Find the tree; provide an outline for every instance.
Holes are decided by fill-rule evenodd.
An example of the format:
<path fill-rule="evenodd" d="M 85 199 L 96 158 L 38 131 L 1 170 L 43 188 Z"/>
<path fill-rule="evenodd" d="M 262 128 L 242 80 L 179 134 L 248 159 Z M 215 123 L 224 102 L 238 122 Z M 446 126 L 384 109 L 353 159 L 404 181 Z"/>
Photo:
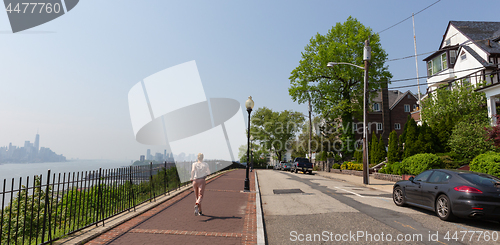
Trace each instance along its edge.
<path fill-rule="evenodd" d="M 376 134 L 373 134 L 372 136 L 372 140 L 369 149 L 369 156 L 370 164 L 375 164 L 379 157 L 378 156 L 378 142 Z"/>
<path fill-rule="evenodd" d="M 279 161 L 281 161 L 282 157 L 291 146 L 296 133 L 300 131 L 304 118 L 303 113 L 285 110 L 281 112 L 275 112 L 268 108 L 263 107 L 256 110 L 251 119 L 251 135 L 253 135 L 255 140 L 259 142 L 266 150 L 272 150 L 277 156 Z"/>
<path fill-rule="evenodd" d="M 481 154 L 494 149 L 493 143 L 486 140 L 486 133 L 484 129 L 488 124 L 488 121 L 475 118 L 468 117 L 457 123 L 452 132 L 452 134 L 449 140 L 449 146 L 452 152 L 455 152 L 461 158 L 470 161 L 475 157 Z"/>
<path fill-rule="evenodd" d="M 472 85 L 461 81 L 455 81 L 450 88 L 442 87 L 431 93 L 429 93 L 428 97 L 422 100 L 422 117 L 428 124 L 432 128 L 434 128 L 440 140 L 440 146 L 442 151 L 448 151 L 448 141 L 451 134 L 451 129 L 466 116 L 481 119 L 487 119 L 486 95 L 482 92 L 475 92 L 475 89 L 485 84 Z"/>
<path fill-rule="evenodd" d="M 387 156 L 387 153 L 385 144 L 381 133 L 378 144 L 378 162 L 376 164 L 380 163 L 380 162 L 384 161 Z"/>
<path fill-rule="evenodd" d="M 389 138 L 389 143 L 387 156 L 388 160 L 388 163 L 400 162 L 399 143 L 397 134 L 395 130 L 394 130 L 390 133 Z"/>
<path fill-rule="evenodd" d="M 432 129 L 428 126 L 426 122 L 424 122 L 423 125 L 418 127 L 418 133 L 419 131 L 418 139 L 415 144 L 415 152 L 418 153 L 435 153 L 436 151 L 436 138 Z"/>
<path fill-rule="evenodd" d="M 500 147 L 500 118 L 498 115 L 496 118 L 497 122 L 495 126 L 489 127 L 485 127 L 485 128 L 487 135 L 487 140 L 493 142 L 493 144 L 498 150 Z"/>
<path fill-rule="evenodd" d="M 406 128 L 404 140 L 405 140 L 404 150 L 403 154 L 404 158 L 405 158 L 409 157 L 418 153 L 418 149 L 416 143 L 418 139 L 418 127 L 416 123 L 413 118 L 409 118 L 411 119 L 406 123 L 408 124 Z"/>
<path fill-rule="evenodd" d="M 350 17 L 343 23 L 337 23 L 326 35 L 316 34 L 305 48 L 299 65 L 291 72 L 289 93 L 293 100 L 299 103 L 311 102 L 316 113 L 321 114 L 323 118 L 329 122 L 333 122 L 340 118 L 342 123 L 342 138 L 345 144 L 350 151 L 345 153 L 352 153 L 354 142 L 354 133 L 352 129 L 353 115 L 361 118 L 362 110 L 364 72 L 358 68 L 348 65 L 339 65 L 332 68 L 327 67 L 327 62 L 345 62 L 363 66 L 363 57 L 364 41 L 369 39 L 372 52 L 369 73 L 368 91 L 381 88 L 381 82 L 387 82 L 392 76 L 384 64 L 388 54 L 381 47 L 379 34 L 374 34 L 370 28 L 366 27 L 354 18 Z"/>

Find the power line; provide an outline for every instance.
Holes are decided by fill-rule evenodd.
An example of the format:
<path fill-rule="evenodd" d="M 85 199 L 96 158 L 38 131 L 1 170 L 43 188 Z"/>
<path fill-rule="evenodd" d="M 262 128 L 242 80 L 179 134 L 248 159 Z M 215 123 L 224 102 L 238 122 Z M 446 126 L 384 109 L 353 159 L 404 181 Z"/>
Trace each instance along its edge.
<path fill-rule="evenodd" d="M 456 73 L 468 71 L 482 68 L 485 66 L 478 66 L 480 67 L 471 68 L 463 70 L 456 71 L 445 73 L 432 75 L 430 76 L 419 76 L 419 78 L 426 78 L 440 76 L 444 76 Z M 412 80 L 416 80 L 417 78 L 415 77 L 413 78 L 409 78 L 403 79 L 393 80 L 389 81 L 392 83 L 395 82 L 399 82 Z"/>
<path fill-rule="evenodd" d="M 389 27 L 375 34 L 379 34 L 396 26 L 413 17 L 411 16 L 409 16 L 409 17 Z M 442 0 L 439 0 L 437 1 L 423 9 L 414 14 L 415 15 L 416 15 L 431 7 L 432 6 L 441 1 Z"/>
<path fill-rule="evenodd" d="M 442 81 L 430 83 L 428 83 L 420 85 L 420 86 L 427 85 L 431 85 L 441 83 L 448 82 L 448 83 L 456 81 L 461 79 L 461 78 L 459 79 L 455 79 L 447 81 Z M 392 87 L 388 89 L 394 89 L 410 87 L 415 87 L 419 85 L 415 84 L 411 84 L 413 85 L 408 85 L 396 87 Z M 485 73 L 484 75 L 498 74 L 498 71 L 492 71 L 494 72 Z"/>

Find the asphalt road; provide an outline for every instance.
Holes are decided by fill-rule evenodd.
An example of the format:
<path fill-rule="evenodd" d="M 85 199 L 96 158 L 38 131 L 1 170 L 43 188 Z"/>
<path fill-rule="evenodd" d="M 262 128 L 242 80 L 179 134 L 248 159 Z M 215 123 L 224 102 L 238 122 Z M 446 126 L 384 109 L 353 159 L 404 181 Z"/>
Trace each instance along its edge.
<path fill-rule="evenodd" d="M 500 244 L 500 226 L 498 222 L 479 220 L 466 220 L 460 219 L 453 222 L 446 222 L 441 220 L 432 212 L 417 208 L 396 206 L 392 201 L 391 194 L 351 183 L 326 178 L 316 175 L 298 174 L 274 170 L 258 171 L 258 176 L 263 208 L 266 236 L 268 244 L 405 244 Z"/>

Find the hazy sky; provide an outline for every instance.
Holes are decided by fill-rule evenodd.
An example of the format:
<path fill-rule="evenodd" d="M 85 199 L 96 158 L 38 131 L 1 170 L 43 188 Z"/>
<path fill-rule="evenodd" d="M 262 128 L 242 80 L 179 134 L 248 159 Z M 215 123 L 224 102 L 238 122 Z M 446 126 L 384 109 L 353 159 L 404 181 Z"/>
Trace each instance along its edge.
<path fill-rule="evenodd" d="M 290 72 L 298 65 L 302 52 L 312 36 L 317 33 L 324 34 L 338 22 L 344 22 L 350 15 L 378 32 L 418 12 L 437 0 L 400 1 L 344 1 L 323 0 L 299 1 L 205 1 L 154 1 L 82 0 L 73 10 L 54 20 L 29 30 L 12 34 L 6 12 L 0 11 L 0 85 L 0 146 L 7 146 L 10 142 L 21 147 L 26 139 L 34 142 L 36 131 L 40 131 L 40 146 L 47 147 L 68 158 L 134 160 L 151 148 L 152 152 L 163 151 L 164 147 L 143 145 L 135 141 L 128 106 L 128 91 L 143 79 L 159 71 L 195 59 L 207 98 L 233 98 L 243 105 L 249 94 L 254 98 L 256 108 L 265 106 L 277 111 L 288 109 L 307 112 L 307 105 L 294 103 L 288 94 Z M 499 1 L 474 4 L 464 0 L 444 0 L 415 16 L 418 54 L 437 50 L 449 20 L 486 21 L 498 21 Z M 412 23 L 411 19 L 381 34 L 381 43 L 391 59 L 414 55 Z M 387 62 L 395 80 L 416 77 L 414 58 Z M 420 75 L 426 76 L 425 55 L 418 58 Z M 416 79 L 410 81 L 393 83 L 391 87 L 416 84 Z M 416 87 L 400 89 L 416 92 Z"/>

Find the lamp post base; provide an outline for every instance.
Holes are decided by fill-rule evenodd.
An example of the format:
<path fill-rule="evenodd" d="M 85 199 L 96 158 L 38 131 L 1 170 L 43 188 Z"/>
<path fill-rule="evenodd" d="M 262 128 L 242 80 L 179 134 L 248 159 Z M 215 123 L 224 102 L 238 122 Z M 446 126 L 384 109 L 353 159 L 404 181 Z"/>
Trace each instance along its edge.
<path fill-rule="evenodd" d="M 248 192 L 246 191 L 250 191 L 250 185 L 248 175 L 248 168 L 247 171 L 247 179 L 246 177 L 245 181 L 244 191 Z"/>

